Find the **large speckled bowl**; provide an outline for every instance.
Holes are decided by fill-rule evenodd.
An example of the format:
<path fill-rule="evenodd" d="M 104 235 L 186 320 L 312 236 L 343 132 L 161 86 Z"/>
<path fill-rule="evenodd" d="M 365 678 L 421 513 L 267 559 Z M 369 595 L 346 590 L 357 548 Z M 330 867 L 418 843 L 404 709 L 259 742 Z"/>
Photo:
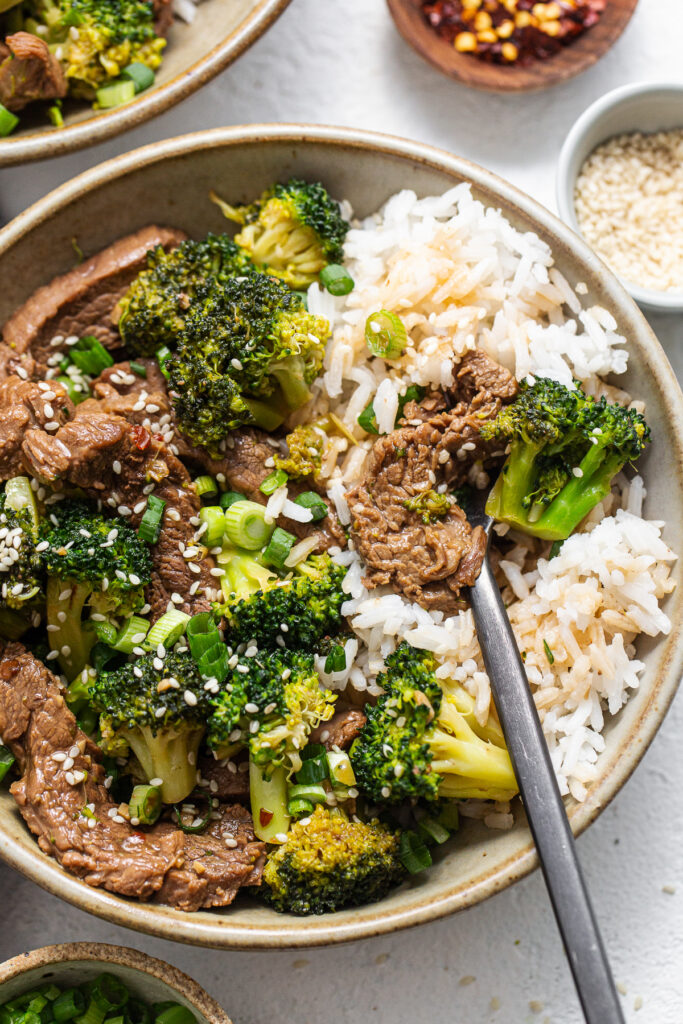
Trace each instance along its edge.
<path fill-rule="evenodd" d="M 175 1001 L 189 1009 L 197 1017 L 197 1024 L 231 1024 L 230 1019 L 217 1002 L 210 997 L 194 980 L 173 966 L 134 949 L 101 943 L 79 942 L 49 946 L 21 954 L 0 964 L 0 1005 L 44 984 L 55 984 L 66 987 L 78 985 L 91 981 L 104 972 L 114 975 L 124 983 L 132 994 L 150 1003 Z"/>
<path fill-rule="evenodd" d="M 73 236 L 87 254 L 150 222 L 175 225 L 196 236 L 225 228 L 225 221 L 207 198 L 210 187 L 233 199 L 248 199 L 274 180 L 294 175 L 323 181 L 335 196 L 348 197 L 359 214 L 369 214 L 395 191 L 408 186 L 422 195 L 441 191 L 463 180 L 471 181 L 479 198 L 502 209 L 518 227 L 539 233 L 552 247 L 558 264 L 571 283 L 586 282 L 588 303 L 599 302 L 613 313 L 630 344 L 630 370 L 620 382 L 646 402 L 655 442 L 641 464 L 648 488 L 646 514 L 668 521 L 664 537 L 673 548 L 683 552 L 683 399 L 671 368 L 643 316 L 615 278 L 580 239 L 542 207 L 481 167 L 424 145 L 348 129 L 292 126 L 254 126 L 212 130 L 156 144 L 96 167 L 46 197 L 0 231 L 0 323 L 39 285 L 74 265 Z M 241 896 L 232 910 L 184 914 L 165 907 L 134 903 L 88 887 L 42 854 L 21 821 L 10 795 L 0 796 L 0 854 L 16 868 L 53 893 L 110 921 L 171 939 L 224 948 L 279 948 L 325 944 L 377 935 L 437 918 L 484 900 L 531 871 L 538 863 L 519 807 L 512 831 L 495 833 L 471 822 L 437 856 L 435 866 L 379 903 L 322 917 L 297 918 L 279 915 Z M 673 625 L 669 636 L 640 642 L 637 655 L 647 664 L 640 686 L 622 712 L 605 728 L 606 748 L 597 763 L 597 777 L 584 803 L 568 807 L 572 825 L 577 834 L 587 827 L 619 790 L 638 763 L 659 726 L 676 689 L 683 664 L 683 588 L 679 586 L 664 605 Z M 673 570 L 680 584 L 681 569 Z"/>
<path fill-rule="evenodd" d="M 287 6 L 290 0 L 205 0 L 198 6 L 196 16 L 190 26 L 176 18 L 170 33 L 161 68 L 157 71 L 155 85 L 128 103 L 108 111 L 94 111 L 90 104 L 68 101 L 65 105 L 65 124 L 61 129 L 51 126 L 41 103 L 20 113 L 21 123 L 9 138 L 0 138 L 0 168 L 30 161 L 56 157 L 96 144 L 137 126 L 158 115 L 189 96 L 231 64 L 261 36 Z"/>

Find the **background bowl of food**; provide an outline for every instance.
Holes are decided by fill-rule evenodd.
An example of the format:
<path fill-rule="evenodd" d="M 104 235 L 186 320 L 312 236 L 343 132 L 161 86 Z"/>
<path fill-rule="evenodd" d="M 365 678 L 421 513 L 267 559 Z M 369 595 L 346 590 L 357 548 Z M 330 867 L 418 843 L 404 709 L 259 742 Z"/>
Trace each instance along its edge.
<path fill-rule="evenodd" d="M 44 947 L 17 956 L 0 965 L 0 1008 L 11 1002 L 13 1009 L 46 1014 L 56 1004 L 56 1020 L 70 1021 L 93 1005 L 93 1016 L 97 1019 L 104 1013 L 104 1020 L 119 1018 L 124 1013 L 133 1020 L 181 1024 L 231 1024 L 227 1014 L 195 981 L 171 965 L 133 949 L 101 943 L 78 942 Z"/>
<path fill-rule="evenodd" d="M 683 237 L 680 214 L 683 181 L 683 85 L 676 83 L 639 83 L 618 88 L 599 99 L 584 112 L 572 128 L 561 151 L 557 175 L 557 202 L 561 218 L 583 237 L 621 279 L 625 287 L 641 307 L 660 313 L 683 313 Z"/>
<path fill-rule="evenodd" d="M 0 167 L 58 156 L 104 141 L 159 114 L 192 94 L 240 56 L 274 22 L 289 0 L 156 0 L 152 3 L 125 0 L 115 15 L 105 0 L 58 0 L 1 0 L 0 13 Z"/>
<path fill-rule="evenodd" d="M 55 612 L 41 641 L 46 663 L 13 644 L 0 654 L 0 732 L 17 757 L 20 779 L 0 795 L 0 855 L 49 891 L 114 922 L 169 938 L 217 947 L 266 948 L 318 945 L 382 934 L 469 907 L 530 872 L 537 862 L 515 789 L 463 592 L 481 548 L 447 486 L 489 486 L 489 450 L 479 450 L 482 421 L 508 405 L 526 377 L 571 397 L 572 378 L 582 381 L 584 410 L 621 424 L 626 432 L 582 530 L 552 550 L 550 540 L 568 532 L 520 508 L 524 532 L 510 531 L 503 512 L 496 532 L 500 574 L 576 833 L 589 825 L 629 777 L 661 722 L 681 676 L 682 595 L 674 552 L 681 549 L 682 398 L 668 362 L 639 309 L 581 239 L 534 201 L 472 163 L 420 144 L 336 127 L 256 126 L 213 130 L 161 143 L 105 163 L 63 186 L 14 220 L 0 233 L 0 271 L 17 285 L 0 296 L 4 366 L 14 399 L 39 388 L 31 424 L 17 406 L 14 457 L 37 474 L 29 501 L 50 502 L 56 477 L 78 485 L 120 523 L 103 543 L 120 568 L 150 530 L 152 560 L 118 582 L 132 593 L 149 571 L 161 627 L 149 604 L 119 634 L 99 611 L 89 626 L 108 659 L 119 644 L 120 669 L 96 671 L 103 745 L 121 735 L 112 716 L 120 696 L 159 677 L 151 705 L 191 718 L 198 743 L 208 720 L 222 759 L 201 756 L 197 794 L 166 794 L 164 772 L 125 798 L 115 795 L 117 762 L 104 769 L 84 729 L 97 738 L 98 719 L 88 711 L 92 673 L 64 698 L 50 669 L 65 673 L 78 653 L 81 619 L 59 612 L 75 591 L 49 583 Z M 217 321 L 240 331 L 234 311 L 256 295 L 279 310 L 274 338 L 297 336 L 298 353 L 271 351 L 266 402 L 249 346 L 221 366 L 218 391 L 204 391 L 204 324 L 216 301 L 234 310 Z M 386 731 L 406 725 L 376 681 L 380 671 L 420 680 L 414 714 L 430 737 L 429 757 L 406 774 L 390 745 L 362 729 L 366 715 Z M 294 745 L 275 706 L 291 673 L 321 678 L 330 692 Z M 383 832 L 356 801 L 360 790 L 391 806 L 392 789 L 457 798 L 460 819 L 413 815 L 408 798 Z M 586 453 L 561 483 L 573 517 L 606 453 L 607 433 L 590 417 Z M 205 307 L 194 305 L 193 279 L 174 276 L 207 258 L 228 273 Z M 56 567 L 90 557 L 90 529 L 66 542 L 40 542 Z M 345 851 L 342 876 L 308 877 L 317 844 Z M 227 649 L 197 603 L 205 597 L 224 601 Z M 284 414 L 304 401 L 300 424 L 313 414 L 314 433 L 277 433 Z M 274 703 L 245 701 L 263 665 L 278 694 Z M 202 679 L 180 686 L 167 660 L 172 646 L 176 666 L 196 655 Z M 409 475 L 410 505 L 395 498 L 391 450 Z M 382 492 L 401 521 L 400 550 L 375 499 Z M 644 444 L 643 411 L 654 438 L 633 471 L 611 475 Z M 64 526 L 60 502 L 44 505 L 47 535 Z M 127 871 L 100 851 L 122 848 L 138 853 Z M 37 756 L 56 798 L 38 800 Z M 194 748 L 174 776 L 193 786 Z M 224 236 L 225 215 L 241 222 L 236 246 Z M 427 772 L 438 728 L 443 748 L 439 768 Z M 160 336 L 179 330 L 175 354 L 164 353 Z M 211 457 L 191 446 L 216 430 Z M 425 655 L 390 656 L 401 639 Z M 427 545 L 445 556 L 434 579 Z M 319 475 L 296 479 L 304 455 Z M 160 803 L 181 802 L 150 827 Z M 131 359 L 111 367 L 125 338 Z M 86 259 L 74 269 L 73 236 Z M 275 276 L 256 274 L 249 253 Z M 150 754 L 137 744 L 138 773 Z M 295 792 L 285 780 L 296 758 Z M 178 400 L 171 410 L 164 371 Z M 27 831 L 19 805 L 47 854 Z M 218 527 L 210 549 L 200 537 Z M 376 856 L 357 861 L 370 841 Z M 161 512 L 147 501 L 151 483 Z"/>

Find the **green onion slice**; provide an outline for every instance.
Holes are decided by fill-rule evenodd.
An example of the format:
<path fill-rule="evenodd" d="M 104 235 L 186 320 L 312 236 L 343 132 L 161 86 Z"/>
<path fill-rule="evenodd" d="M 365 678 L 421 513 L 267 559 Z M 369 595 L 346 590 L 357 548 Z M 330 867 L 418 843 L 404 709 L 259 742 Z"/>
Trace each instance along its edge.
<path fill-rule="evenodd" d="M 148 543 L 153 544 L 157 542 L 161 531 L 163 515 L 166 505 L 166 501 L 150 493 L 147 500 L 147 506 L 141 520 L 138 530 L 138 534 L 142 540 Z"/>
<path fill-rule="evenodd" d="M 177 609 L 171 609 L 159 618 L 150 630 L 143 645 L 146 650 L 153 650 L 161 643 L 167 650 L 174 645 L 185 632 L 190 616 Z"/>
<path fill-rule="evenodd" d="M 186 632 L 188 644 L 193 658 L 197 661 L 208 651 L 212 649 L 215 645 L 220 643 L 220 635 L 216 624 L 210 611 L 193 615 L 188 622 Z"/>
<path fill-rule="evenodd" d="M 211 800 L 207 794 L 200 792 L 194 791 L 191 795 L 187 797 L 184 803 L 193 804 L 199 800 L 204 801 L 207 807 L 205 816 L 195 825 L 187 825 L 183 824 L 181 816 L 181 809 L 182 805 L 173 804 L 173 809 L 178 826 L 182 831 L 188 834 L 202 834 L 211 820 Z M 195 818 L 199 816 L 195 815 Z"/>
<path fill-rule="evenodd" d="M 406 831 L 401 834 L 399 850 L 399 858 L 407 871 L 411 874 L 417 874 L 431 866 L 432 862 L 431 854 L 421 837 L 413 831 Z"/>
<path fill-rule="evenodd" d="M 112 645 L 115 650 L 127 654 L 131 654 L 134 648 L 143 644 L 147 636 L 150 626 L 148 620 L 140 616 L 133 615 L 127 621 Z"/>
<path fill-rule="evenodd" d="M 108 973 L 102 973 L 90 986 L 90 998 L 102 1009 L 107 1013 L 112 1010 L 117 1010 L 126 1004 L 129 998 L 129 991 L 121 981 L 113 975 Z"/>
<path fill-rule="evenodd" d="M 419 385 L 412 384 L 408 386 L 404 395 L 398 397 L 398 406 L 394 426 L 396 429 L 403 414 L 403 411 L 407 403 L 413 401 L 419 402 L 424 396 L 426 392 L 425 388 Z M 374 399 L 372 399 L 357 419 L 358 424 L 368 433 L 379 434 L 374 408 Z"/>
<path fill-rule="evenodd" d="M 53 126 L 58 128 L 63 127 L 64 123 L 61 101 L 59 99 L 47 109 L 48 117 Z"/>
<path fill-rule="evenodd" d="M 202 535 L 201 541 L 209 547 L 214 547 L 221 544 L 224 536 L 226 524 L 225 520 L 224 511 L 218 506 L 213 505 L 203 507 L 199 513 L 199 517 L 202 524 L 206 524 L 206 529 Z"/>
<path fill-rule="evenodd" d="M 348 294 L 354 289 L 354 281 L 347 271 L 342 265 L 336 264 L 330 264 L 320 272 L 320 281 L 330 294 L 334 296 L 343 296 Z"/>
<path fill-rule="evenodd" d="M 151 1024 L 151 1012 L 149 1007 L 141 1000 L 135 998 L 131 998 L 128 1003 L 126 1009 L 126 1015 L 130 1024 Z"/>
<path fill-rule="evenodd" d="M 308 743 L 303 749 L 300 754 L 302 761 L 304 761 L 326 755 L 327 751 L 324 745 L 319 743 Z"/>
<path fill-rule="evenodd" d="M 119 631 L 114 625 L 108 622 L 93 622 L 91 620 L 90 624 L 93 629 L 98 640 L 111 646 L 114 646 Z"/>
<path fill-rule="evenodd" d="M 207 679 L 214 678 L 220 683 L 226 679 L 229 672 L 229 661 L 227 649 L 220 641 L 199 657 L 198 664 L 200 674 Z"/>
<path fill-rule="evenodd" d="M 95 336 L 83 336 L 69 351 L 71 361 L 83 373 L 93 376 L 97 376 L 105 369 L 114 364 L 114 359 Z"/>
<path fill-rule="evenodd" d="M 218 487 L 214 478 L 208 475 L 202 475 L 194 481 L 195 488 L 197 495 L 201 498 L 208 498 L 215 497 L 218 493 Z"/>
<path fill-rule="evenodd" d="M 450 832 L 437 820 L 431 817 L 425 817 L 419 821 L 418 826 L 419 835 L 428 843 L 443 844 L 450 838 Z"/>
<path fill-rule="evenodd" d="M 330 779 L 334 787 L 338 786 L 348 788 L 356 786 L 356 779 L 350 759 L 349 755 L 344 751 L 338 751 L 332 750 L 326 752 L 326 757 L 328 765 Z"/>
<path fill-rule="evenodd" d="M 367 317 L 365 328 L 365 338 L 368 349 L 376 356 L 389 360 L 397 359 L 403 354 L 407 341 L 407 333 L 404 325 L 397 315 L 387 310 L 381 310 Z"/>
<path fill-rule="evenodd" d="M 31 488 L 29 478 L 25 476 L 15 476 L 7 480 L 5 486 L 5 501 L 9 507 L 18 512 L 26 510 L 30 514 L 33 524 L 33 533 L 37 538 L 39 523 L 39 516 L 34 494 Z"/>
<path fill-rule="evenodd" d="M 130 371 L 136 375 L 142 378 L 147 378 L 147 370 L 144 364 L 134 361 L 130 361 L 129 364 Z"/>
<path fill-rule="evenodd" d="M 167 360 L 170 358 L 172 354 L 170 349 L 166 346 L 162 346 L 155 352 L 160 371 L 168 381 L 170 375 L 166 365 Z"/>
<path fill-rule="evenodd" d="M 0 137 L 7 137 L 19 123 L 19 118 L 1 104 L 0 105 Z"/>
<path fill-rule="evenodd" d="M 186 1008 L 176 1003 L 167 1006 L 159 1013 L 155 1014 L 154 1024 L 197 1024 L 195 1016 Z"/>
<path fill-rule="evenodd" d="M 321 803 L 325 803 L 327 799 L 327 794 L 323 786 L 318 784 L 298 784 L 288 787 L 288 801 L 301 799 L 306 800 L 313 804 Z"/>
<path fill-rule="evenodd" d="M 148 66 L 140 62 L 133 62 L 121 70 L 121 77 L 132 81 L 134 85 L 136 94 L 137 94 L 151 87 L 155 81 L 155 74 Z"/>
<path fill-rule="evenodd" d="M 109 663 L 117 656 L 117 652 L 113 648 L 106 644 L 99 642 L 93 646 L 90 655 L 90 660 L 93 667 L 97 672 L 104 670 Z"/>
<path fill-rule="evenodd" d="M 327 505 L 323 498 L 317 493 L 313 491 L 307 491 L 296 497 L 294 503 L 311 511 L 313 521 L 320 521 L 328 515 L 329 510 Z"/>
<path fill-rule="evenodd" d="M 90 396 L 90 391 L 84 383 L 77 383 L 70 377 L 64 374 L 57 377 L 56 379 L 65 389 L 74 406 L 79 404 Z"/>
<path fill-rule="evenodd" d="M 324 669 L 326 673 L 330 673 L 342 671 L 346 669 L 346 654 L 343 646 L 337 644 L 332 648 L 325 661 Z"/>
<path fill-rule="evenodd" d="M 264 547 L 270 539 L 274 526 L 265 522 L 266 513 L 265 506 L 246 500 L 234 502 L 225 512 L 226 532 L 231 542 L 238 547 L 253 551 Z"/>
<path fill-rule="evenodd" d="M 137 819 L 140 824 L 151 825 L 157 820 L 161 812 L 162 806 L 161 791 L 159 786 L 151 785 L 136 785 L 133 789 L 129 802 L 129 809 L 130 817 Z"/>
<path fill-rule="evenodd" d="M 247 500 L 245 495 L 234 491 L 228 491 L 220 494 L 219 504 L 224 510 L 228 508 L 237 501 L 242 501 Z"/>
<path fill-rule="evenodd" d="M 135 97 L 136 93 L 135 83 L 130 79 L 124 80 L 115 80 L 100 88 L 96 92 L 96 106 L 100 109 L 111 109 L 127 103 Z"/>
<path fill-rule="evenodd" d="M 296 775 L 296 781 L 298 785 L 307 785 L 319 783 L 328 777 L 328 768 L 326 756 L 321 755 L 317 757 L 310 758 L 303 762 L 301 767 Z"/>
<path fill-rule="evenodd" d="M 306 799 L 297 798 L 288 800 L 287 810 L 289 815 L 293 817 L 299 817 L 308 815 L 312 813 L 314 809 L 314 804 L 310 801 Z"/>
<path fill-rule="evenodd" d="M 264 495 L 268 496 L 275 492 L 280 487 L 287 483 L 288 479 L 288 475 L 285 471 L 278 469 L 269 474 L 262 482 L 259 489 Z"/>
<path fill-rule="evenodd" d="M 458 831 L 459 825 L 459 810 L 457 802 L 447 801 L 442 804 L 437 819 L 440 824 L 450 832 Z"/>
<path fill-rule="evenodd" d="M 12 766 L 15 762 L 15 758 L 11 751 L 4 745 L 0 745 L 0 782 L 4 779 Z"/>
<path fill-rule="evenodd" d="M 74 1017 L 79 1016 L 85 1011 L 86 1003 L 83 993 L 78 988 L 71 988 L 64 991 L 55 999 L 52 1005 L 54 1020 L 59 1024 L 72 1020 Z"/>
<path fill-rule="evenodd" d="M 287 531 L 277 526 L 274 530 L 270 540 L 263 553 L 263 557 L 266 562 L 273 565 L 279 569 L 283 569 L 285 561 L 296 541 L 296 537 Z"/>

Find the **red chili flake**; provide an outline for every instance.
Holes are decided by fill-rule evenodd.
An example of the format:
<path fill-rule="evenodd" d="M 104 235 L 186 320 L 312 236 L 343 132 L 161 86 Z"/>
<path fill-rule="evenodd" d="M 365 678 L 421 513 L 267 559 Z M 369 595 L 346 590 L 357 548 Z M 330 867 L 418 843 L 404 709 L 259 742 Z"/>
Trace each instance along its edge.
<path fill-rule="evenodd" d="M 146 449 L 150 443 L 151 437 L 150 433 L 143 427 L 139 425 L 134 425 L 131 429 L 133 440 L 137 448 L 142 451 Z"/>
<path fill-rule="evenodd" d="M 270 823 L 274 816 L 274 813 L 264 809 L 259 810 L 259 817 L 260 823 L 262 827 L 266 827 Z"/>
<path fill-rule="evenodd" d="M 422 0 L 422 7 L 426 22 L 443 38 L 453 45 L 458 52 L 467 53 L 489 63 L 529 65 L 535 60 L 549 58 L 597 23 L 609 0 Z"/>

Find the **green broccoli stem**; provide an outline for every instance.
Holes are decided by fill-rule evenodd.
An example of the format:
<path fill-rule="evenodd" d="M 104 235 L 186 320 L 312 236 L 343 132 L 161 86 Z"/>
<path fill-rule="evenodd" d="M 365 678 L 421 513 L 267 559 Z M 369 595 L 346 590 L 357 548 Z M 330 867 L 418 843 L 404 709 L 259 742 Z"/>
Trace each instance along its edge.
<path fill-rule="evenodd" d="M 305 378 L 305 367 L 303 359 L 299 356 L 292 355 L 271 365 L 269 372 L 276 378 L 288 407 L 292 410 L 298 409 L 310 399 L 311 393 Z"/>
<path fill-rule="evenodd" d="M 155 734 L 149 726 L 139 726 L 121 730 L 121 734 L 125 739 L 142 767 L 148 782 L 161 778 L 160 788 L 162 803 L 173 804 L 182 802 L 194 789 L 197 777 L 197 755 L 204 732 L 204 728 L 175 729 L 161 726 Z"/>
<path fill-rule="evenodd" d="M 623 467 L 625 460 L 619 452 L 607 456 L 603 445 L 598 444 L 592 446 L 579 465 L 581 476 L 573 476 L 535 524 L 533 532 L 541 538 L 551 540 L 563 540 L 570 536 L 587 514 L 610 493 L 613 478 Z"/>
<path fill-rule="evenodd" d="M 438 791 L 443 796 L 475 797 L 493 799 L 510 799 L 517 791 L 517 783 L 507 750 L 483 739 L 475 732 L 462 713 L 447 698 L 442 704 L 438 717 L 438 725 L 428 738 L 432 759 L 432 769 L 443 778 Z M 507 796 L 500 798 L 499 792 L 506 792 Z"/>
<path fill-rule="evenodd" d="M 83 608 L 92 591 L 92 585 L 58 577 L 49 577 L 46 589 L 46 615 L 51 649 L 59 651 L 58 662 L 67 679 L 71 680 L 81 672 L 88 662 L 89 656 L 96 639 L 94 632 L 82 620 Z"/>
<path fill-rule="evenodd" d="M 256 836 L 264 842 L 276 842 L 278 836 L 288 833 L 291 819 L 287 809 L 288 801 L 287 770 L 283 767 L 277 767 L 271 770 L 255 763 L 250 758 L 249 767 L 250 794 L 253 823 Z"/>
<path fill-rule="evenodd" d="M 524 509 L 523 501 L 527 494 L 533 491 L 533 486 L 536 470 L 536 460 L 544 445 L 521 440 L 512 442 L 509 457 L 489 495 L 486 505 L 486 512 L 493 518 L 526 529 L 528 520 L 528 510 Z"/>

